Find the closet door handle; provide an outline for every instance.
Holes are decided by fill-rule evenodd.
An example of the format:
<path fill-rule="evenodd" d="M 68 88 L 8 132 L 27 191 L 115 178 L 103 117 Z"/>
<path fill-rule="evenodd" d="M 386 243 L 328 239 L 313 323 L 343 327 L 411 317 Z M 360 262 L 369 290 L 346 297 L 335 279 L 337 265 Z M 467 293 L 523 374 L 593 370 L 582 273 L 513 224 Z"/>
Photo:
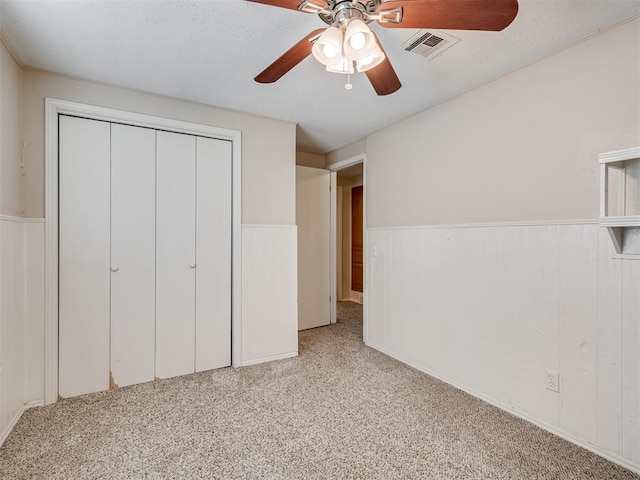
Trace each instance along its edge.
<path fill-rule="evenodd" d="M 189 268 L 194 269 L 196 268 L 196 264 L 192 263 L 194 264 L 190 264 L 189 267 Z"/>
<path fill-rule="evenodd" d="M 119 269 L 119 267 L 115 265 L 112 265 L 111 267 L 111 271 L 113 272 L 117 272 Z"/>

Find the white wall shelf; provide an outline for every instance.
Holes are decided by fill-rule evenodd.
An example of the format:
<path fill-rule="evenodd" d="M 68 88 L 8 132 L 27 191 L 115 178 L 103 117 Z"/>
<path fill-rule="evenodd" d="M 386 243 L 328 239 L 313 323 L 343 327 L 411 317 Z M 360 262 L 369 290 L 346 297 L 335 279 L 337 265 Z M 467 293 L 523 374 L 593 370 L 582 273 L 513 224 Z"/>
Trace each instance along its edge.
<path fill-rule="evenodd" d="M 601 173 L 600 194 L 600 225 L 607 228 L 617 253 L 625 257 L 632 256 L 640 256 L 640 146 L 626 149 L 603 153 L 599 155 Z"/>

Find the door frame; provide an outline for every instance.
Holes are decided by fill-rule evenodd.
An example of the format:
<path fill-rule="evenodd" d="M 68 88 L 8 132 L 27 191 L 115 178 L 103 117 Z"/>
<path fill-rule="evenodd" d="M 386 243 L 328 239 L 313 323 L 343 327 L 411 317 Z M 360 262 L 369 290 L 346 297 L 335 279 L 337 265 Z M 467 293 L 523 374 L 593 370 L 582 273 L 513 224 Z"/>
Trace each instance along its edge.
<path fill-rule="evenodd" d="M 59 115 L 63 114 L 95 120 L 99 120 L 224 140 L 232 142 L 232 297 L 231 301 L 232 321 L 231 329 L 232 355 L 232 367 L 238 367 L 241 363 L 241 177 L 241 131 L 129 112 L 50 98 L 45 98 L 45 105 L 45 326 L 45 383 L 44 388 L 45 404 L 55 403 L 58 398 L 58 272 L 59 265 L 58 252 L 58 217 L 59 213 L 58 196 L 58 173 Z"/>
<path fill-rule="evenodd" d="M 331 229 L 331 255 L 330 253 L 331 263 L 331 323 L 336 323 L 337 285 L 337 176 L 337 172 L 360 163 L 363 165 L 363 187 L 364 191 L 363 200 L 363 242 L 364 246 L 363 257 L 364 262 L 363 267 L 363 339 L 367 343 L 368 333 L 368 279 L 367 275 L 368 271 L 368 256 L 367 205 L 367 180 L 366 153 L 362 153 L 333 164 L 327 167 L 331 174 Z"/>

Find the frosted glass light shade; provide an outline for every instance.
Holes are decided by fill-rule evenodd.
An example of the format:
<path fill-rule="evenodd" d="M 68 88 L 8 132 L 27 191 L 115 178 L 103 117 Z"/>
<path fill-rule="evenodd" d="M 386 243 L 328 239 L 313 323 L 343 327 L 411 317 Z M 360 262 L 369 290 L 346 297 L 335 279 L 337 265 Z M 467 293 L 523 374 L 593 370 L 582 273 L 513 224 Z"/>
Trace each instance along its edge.
<path fill-rule="evenodd" d="M 346 28 L 344 44 L 344 52 L 347 57 L 355 61 L 360 60 L 370 55 L 376 47 L 376 41 L 374 36 L 365 23 L 358 19 L 353 19 Z"/>
<path fill-rule="evenodd" d="M 344 56 L 341 56 L 341 60 L 338 64 L 326 67 L 326 71 L 334 73 L 349 74 L 353 74 L 354 70 L 353 61 Z"/>
<path fill-rule="evenodd" d="M 356 62 L 358 72 L 364 72 L 373 68 L 377 66 L 385 60 L 386 56 L 384 53 L 376 43 L 374 51 L 368 56 Z"/>
<path fill-rule="evenodd" d="M 342 45 L 343 41 L 342 37 L 342 33 L 337 27 L 328 27 L 315 42 L 312 47 L 312 54 L 319 62 L 327 66 L 339 64 L 342 54 Z"/>

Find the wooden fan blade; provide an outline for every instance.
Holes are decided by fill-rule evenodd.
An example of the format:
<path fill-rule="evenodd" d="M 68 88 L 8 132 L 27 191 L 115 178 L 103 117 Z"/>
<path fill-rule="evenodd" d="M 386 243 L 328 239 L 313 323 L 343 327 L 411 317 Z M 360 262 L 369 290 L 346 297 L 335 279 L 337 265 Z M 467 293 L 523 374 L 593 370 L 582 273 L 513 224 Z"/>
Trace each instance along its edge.
<path fill-rule="evenodd" d="M 378 22 L 385 28 L 423 28 L 469 30 L 500 31 L 507 27 L 514 19 L 518 11 L 518 0 L 391 0 L 382 3 L 378 9 L 377 13 L 401 7 L 403 11 L 401 23 Z"/>
<path fill-rule="evenodd" d="M 247 0 L 255 3 L 259 3 L 272 6 L 294 10 L 299 10 L 299 7 L 303 0 Z M 328 6 L 324 0 L 314 0 L 314 2 L 324 6 L 324 8 L 328 8 Z"/>
<path fill-rule="evenodd" d="M 388 57 L 385 52 L 385 60 L 379 65 L 365 72 L 374 89 L 379 96 L 391 94 L 400 89 L 402 85 L 395 71 L 390 62 Z M 378 45 L 383 52 L 384 52 L 382 45 L 376 35 L 374 34 Z"/>
<path fill-rule="evenodd" d="M 297 43 L 258 75 L 254 78 L 257 83 L 272 83 L 276 81 L 292 69 L 309 55 L 311 54 L 313 44 L 311 40 L 322 33 L 326 29 L 316 29 Z"/>

